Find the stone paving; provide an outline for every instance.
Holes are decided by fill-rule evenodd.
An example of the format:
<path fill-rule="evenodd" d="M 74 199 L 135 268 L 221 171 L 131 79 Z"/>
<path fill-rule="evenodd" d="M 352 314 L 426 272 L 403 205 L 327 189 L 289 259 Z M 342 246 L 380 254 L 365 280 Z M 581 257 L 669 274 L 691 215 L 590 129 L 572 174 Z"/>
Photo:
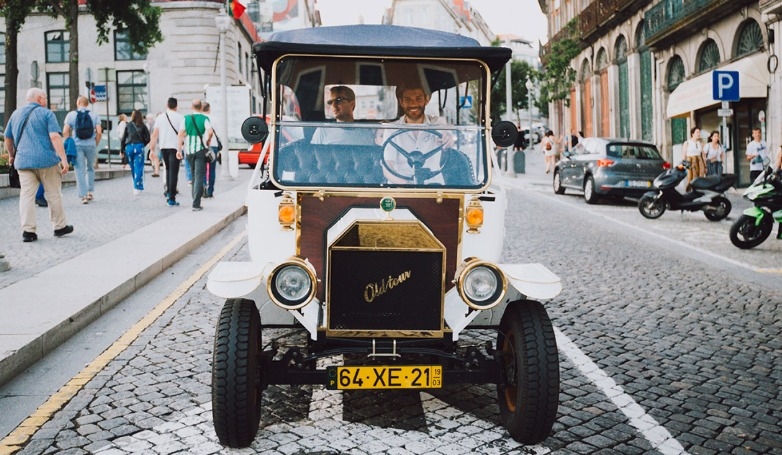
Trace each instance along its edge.
<path fill-rule="evenodd" d="M 165 177 L 152 178 L 148 169 L 145 178 L 145 191 L 140 195 L 134 195 L 131 177 L 129 173 L 119 178 L 95 181 L 95 200 L 86 205 L 81 204 L 75 185 L 66 186 L 62 189 L 65 213 L 69 224 L 74 225 L 74 233 L 60 238 L 54 237 L 48 209 L 36 207 L 38 242 L 22 243 L 18 202 L 18 197 L 0 199 L 0 231 L 4 233 L 0 240 L 0 252 L 9 263 L 10 269 L 0 274 L 0 288 L 30 277 L 46 269 L 165 217 L 178 210 L 189 210 L 192 201 L 184 172 L 180 172 L 179 187 L 179 207 L 168 207 L 164 195 Z M 221 189 L 231 188 L 247 179 L 242 178 L 235 180 L 225 179 L 218 175 L 214 197 L 219 197 Z M 240 173 L 251 173 L 250 169 L 240 169 Z M 204 199 L 204 206 L 208 206 L 209 199 Z"/>

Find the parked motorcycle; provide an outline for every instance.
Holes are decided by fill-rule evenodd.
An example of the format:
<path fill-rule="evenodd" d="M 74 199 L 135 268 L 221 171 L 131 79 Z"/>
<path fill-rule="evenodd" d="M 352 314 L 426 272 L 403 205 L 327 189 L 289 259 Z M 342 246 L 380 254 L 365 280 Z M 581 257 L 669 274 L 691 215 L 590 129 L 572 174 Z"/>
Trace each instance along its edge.
<path fill-rule="evenodd" d="M 675 188 L 687 175 L 690 165 L 689 161 L 684 161 L 679 165 L 667 170 L 661 174 L 654 180 L 653 185 L 657 191 L 651 191 L 644 194 L 639 201 L 638 207 L 641 214 L 645 217 L 651 219 L 659 218 L 668 209 L 694 212 L 702 210 L 709 221 L 720 221 L 728 216 L 732 207 L 730 201 L 724 196 L 724 192 L 736 183 L 736 175 L 710 176 L 697 178 L 690 182 L 692 190 L 682 194 Z"/>
<path fill-rule="evenodd" d="M 767 167 L 763 174 L 757 178 L 750 187 L 745 190 L 744 197 L 755 203 L 753 207 L 746 209 L 730 229 L 730 240 L 737 248 L 748 249 L 757 246 L 768 238 L 775 222 L 779 224 L 777 239 L 782 239 L 782 170 L 772 171 L 771 167 Z"/>

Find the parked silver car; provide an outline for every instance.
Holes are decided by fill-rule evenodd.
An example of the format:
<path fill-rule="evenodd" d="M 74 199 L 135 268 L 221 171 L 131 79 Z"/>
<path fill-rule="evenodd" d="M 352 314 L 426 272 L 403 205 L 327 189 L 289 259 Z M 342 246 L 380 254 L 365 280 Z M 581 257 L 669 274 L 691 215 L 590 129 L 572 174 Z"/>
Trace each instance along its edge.
<path fill-rule="evenodd" d="M 655 145 L 647 142 L 623 139 L 595 138 L 584 138 L 576 147 L 563 153 L 562 159 L 556 164 L 553 180 L 553 189 L 556 194 L 564 194 L 567 187 L 583 191 L 586 202 L 590 204 L 596 203 L 601 196 L 640 197 L 652 187 L 653 180 L 666 169 L 670 168 L 670 164 L 662 158 Z"/>

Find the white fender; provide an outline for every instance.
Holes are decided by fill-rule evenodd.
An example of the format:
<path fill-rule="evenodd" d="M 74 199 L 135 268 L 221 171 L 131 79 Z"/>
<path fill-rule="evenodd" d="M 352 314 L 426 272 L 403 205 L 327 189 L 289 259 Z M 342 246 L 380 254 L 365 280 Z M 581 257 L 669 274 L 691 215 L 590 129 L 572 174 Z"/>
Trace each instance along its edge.
<path fill-rule="evenodd" d="M 219 297 L 226 298 L 236 298 L 244 296 L 254 291 L 260 285 L 263 280 L 266 264 L 254 262 L 219 262 L 209 275 L 207 282 L 207 289 L 213 294 Z"/>
<path fill-rule="evenodd" d="M 534 299 L 549 299 L 558 295 L 561 291 L 562 287 L 560 278 L 543 265 L 538 263 L 533 263 L 529 264 L 498 264 L 498 266 L 505 274 L 508 280 L 508 283 L 521 293 L 521 294 Z"/>

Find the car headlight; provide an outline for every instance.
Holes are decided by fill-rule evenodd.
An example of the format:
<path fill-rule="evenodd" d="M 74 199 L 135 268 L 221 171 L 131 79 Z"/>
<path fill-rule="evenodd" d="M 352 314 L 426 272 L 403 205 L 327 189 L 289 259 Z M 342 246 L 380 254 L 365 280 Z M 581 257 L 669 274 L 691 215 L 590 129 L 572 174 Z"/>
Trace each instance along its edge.
<path fill-rule="evenodd" d="M 310 263 L 300 258 L 293 257 L 274 268 L 267 281 L 267 290 L 273 302 L 282 308 L 288 310 L 295 310 L 304 307 L 314 298 L 317 289 L 316 285 L 317 281 L 314 269 Z"/>
<path fill-rule="evenodd" d="M 457 268 L 454 282 L 461 297 L 471 308 L 478 310 L 490 309 L 500 303 L 504 297 L 507 289 L 507 281 L 505 275 L 495 264 L 474 258 L 468 258 Z"/>

